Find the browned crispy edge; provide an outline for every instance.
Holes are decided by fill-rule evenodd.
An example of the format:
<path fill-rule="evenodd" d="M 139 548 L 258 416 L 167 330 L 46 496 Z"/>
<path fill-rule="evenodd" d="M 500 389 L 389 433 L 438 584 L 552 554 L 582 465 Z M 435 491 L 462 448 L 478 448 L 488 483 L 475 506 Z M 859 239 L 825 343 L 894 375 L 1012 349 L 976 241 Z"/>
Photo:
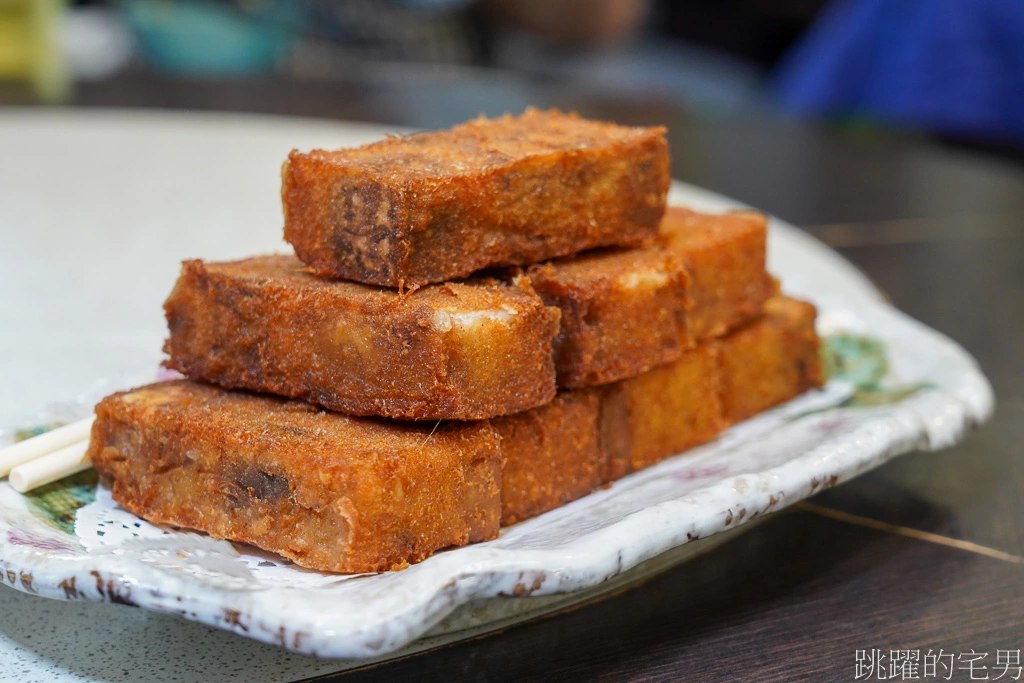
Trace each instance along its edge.
<path fill-rule="evenodd" d="M 598 422 L 600 396 L 599 391 L 584 389 L 575 391 L 563 391 L 548 405 L 522 413 L 492 420 L 492 424 L 502 438 L 501 445 L 504 462 L 502 469 L 502 525 L 509 525 L 558 507 L 592 492 L 604 483 L 607 469 L 607 458 L 599 443 Z"/>
<path fill-rule="evenodd" d="M 663 252 L 668 280 L 654 290 L 624 291 L 617 286 L 614 278 L 593 276 L 588 282 L 578 282 L 561 276 L 558 262 L 531 267 L 527 273 L 534 289 L 548 305 L 558 307 L 562 314 L 560 331 L 555 341 L 555 360 L 559 387 L 566 388 L 603 385 L 638 375 L 660 365 L 679 359 L 692 344 L 687 331 L 687 286 L 688 276 L 668 252 Z M 611 253 L 598 258 L 613 259 L 622 253 Z"/>
<path fill-rule="evenodd" d="M 668 150 L 663 129 L 654 128 L 643 139 L 631 144 L 617 142 L 598 148 L 558 152 L 513 160 L 503 166 L 472 175 L 454 175 L 441 184 L 401 175 L 382 178 L 361 172 L 358 165 L 347 166 L 293 151 L 282 169 L 282 198 L 285 216 L 284 234 L 300 258 L 318 273 L 376 285 L 413 287 L 465 276 L 489 266 L 530 264 L 600 246 L 634 246 L 657 234 L 670 181 Z"/>
<path fill-rule="evenodd" d="M 458 427 L 467 433 L 443 471 L 427 472 L 431 480 L 414 484 L 429 490 L 414 493 L 392 487 L 386 442 L 382 441 L 379 453 L 351 451 L 340 456 L 366 461 L 346 474 L 363 479 L 343 483 L 353 497 L 334 498 L 329 489 L 329 470 L 280 464 L 289 458 L 260 429 L 229 433 L 202 421 L 202 415 L 187 409 L 183 415 L 154 415 L 124 403 L 124 392 L 108 397 L 98 404 L 87 455 L 103 479 L 111 483 L 114 499 L 131 512 L 154 523 L 175 525 L 204 531 L 213 537 L 248 543 L 293 560 L 296 564 L 316 570 L 356 573 L 398 569 L 420 561 L 439 549 L 495 538 L 499 528 L 501 476 L 499 438 L 484 422 Z M 453 488 L 461 508 L 447 502 L 443 519 L 434 519 L 426 506 L 419 514 L 422 523 L 414 528 L 397 529 L 365 502 L 386 497 L 389 508 L 424 505 L 436 510 L 438 497 L 429 487 Z M 269 406 L 288 403 L 268 398 L 256 398 Z M 343 438 L 335 446 L 340 454 L 346 447 Z M 415 516 L 413 507 L 402 514 Z M 430 436 L 428 429 L 416 438 Z M 214 391 L 200 388 L 195 394 Z M 339 420 L 360 420 L 339 416 Z"/>
<path fill-rule="evenodd" d="M 727 427 L 795 397 L 825 382 L 819 351 L 820 343 L 814 327 L 816 311 L 812 304 L 778 295 L 767 302 L 761 317 L 717 340 L 699 345 L 677 361 L 607 387 L 601 405 L 601 437 L 609 462 L 609 479 L 615 479 L 658 462 L 679 452 L 707 442 Z"/>
<path fill-rule="evenodd" d="M 687 314 L 688 329 L 694 343 L 701 343 L 723 335 L 760 315 L 766 301 L 778 292 L 778 283 L 766 271 L 767 216 L 751 211 L 739 211 L 728 214 L 702 214 L 683 207 L 673 206 L 667 208 L 662 224 L 661 243 L 680 258 L 689 276 L 688 293 L 692 304 Z M 685 241 L 677 245 L 670 235 L 680 230 L 695 232 L 703 238 L 695 242 Z"/>
<path fill-rule="evenodd" d="M 613 480 L 657 463 L 670 456 L 711 440 L 726 427 L 722 413 L 719 392 L 719 352 L 713 344 L 705 344 L 688 351 L 681 359 L 608 387 L 601 408 L 601 432 L 609 463 L 608 479 Z"/>
<path fill-rule="evenodd" d="M 508 340 L 497 350 L 487 348 L 488 339 L 464 339 L 458 347 L 430 328 L 430 310 L 413 304 L 415 294 L 383 313 L 368 304 L 362 308 L 336 300 L 327 290 L 316 295 L 291 288 L 261 285 L 209 271 L 202 261 L 184 261 L 181 274 L 165 306 L 170 333 L 163 350 L 170 356 L 164 365 L 191 377 L 235 389 L 245 389 L 301 399 L 347 414 L 415 420 L 475 420 L 517 412 L 547 403 L 557 393 L 552 342 L 557 333 L 559 312 L 530 293 L 536 304 L 517 317 L 516 341 Z M 387 331 L 387 347 L 372 349 L 388 367 L 361 367 L 364 356 L 328 338 L 342 315 L 348 315 Z M 472 353 L 496 353 L 494 382 L 460 371 Z"/>
<path fill-rule="evenodd" d="M 820 341 L 815 330 L 816 308 L 809 303 L 778 295 L 767 302 L 764 315 L 718 341 L 721 350 L 722 374 L 721 391 L 724 416 L 730 424 L 747 419 L 824 383 L 824 372 L 820 356 Z"/>
<path fill-rule="evenodd" d="M 501 523 L 509 524 L 540 514 L 591 492 L 603 481 L 610 481 L 708 441 L 727 426 L 824 383 L 814 325 L 815 309 L 809 304 L 780 296 L 767 303 L 764 317 L 718 341 L 695 348 L 681 360 L 603 388 L 562 392 L 552 404 L 517 415 L 490 421 L 502 439 L 500 470 L 496 458 L 478 460 L 466 473 L 468 542 L 494 537 L 497 515 L 481 503 L 494 489 L 501 489 Z M 119 461 L 103 448 L 120 438 L 138 446 L 143 436 L 131 421 L 115 425 L 110 419 L 96 421 L 90 454 L 104 478 L 115 480 L 115 497 L 130 510 L 152 521 L 173 523 L 211 531 L 190 519 L 166 518 L 140 504 L 141 494 L 118 492 L 117 481 L 125 481 L 126 473 L 110 463 Z M 428 553 L 409 554 L 391 564 L 350 564 L 338 571 L 373 571 L 399 567 L 424 558 Z M 755 391 L 756 408 L 738 409 L 730 402 L 751 388 L 743 382 L 754 382 L 771 389 Z M 220 533 L 232 539 L 262 545 L 244 533 Z M 162 444 L 153 458 L 174 459 Z M 288 556 L 287 549 L 261 546 Z"/>

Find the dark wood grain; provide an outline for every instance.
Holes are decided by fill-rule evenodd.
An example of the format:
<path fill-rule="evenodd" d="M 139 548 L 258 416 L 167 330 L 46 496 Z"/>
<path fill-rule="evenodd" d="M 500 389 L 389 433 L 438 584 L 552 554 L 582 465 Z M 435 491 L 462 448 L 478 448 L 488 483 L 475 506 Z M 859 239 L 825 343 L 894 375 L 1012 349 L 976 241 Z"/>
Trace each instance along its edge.
<path fill-rule="evenodd" d="M 502 634 L 341 676 L 344 681 L 411 680 L 543 681 L 568 680 L 848 681 L 853 679 L 856 649 L 932 648 L 959 651 L 1018 647 L 1024 627 L 1024 567 L 929 543 L 841 523 L 810 514 L 792 513 L 779 516 L 709 554 L 681 566 L 639 588 L 599 604 L 516 628 Z"/>
<path fill-rule="evenodd" d="M 858 226 L 845 226 L 841 232 L 830 226 L 811 230 L 826 240 L 833 236 L 840 252 L 867 273 L 887 293 L 897 307 L 958 341 L 976 357 L 995 388 L 999 403 L 993 421 L 961 445 L 943 452 L 911 454 L 849 484 L 818 496 L 817 502 L 856 513 L 979 543 L 1024 557 L 1024 460 L 1021 456 L 1024 439 L 1024 281 L 1024 212 L 1015 214 L 903 221 L 896 225 L 863 226 L 859 234 L 849 235 Z M 841 244 L 854 240 L 861 242 L 852 247 Z"/>

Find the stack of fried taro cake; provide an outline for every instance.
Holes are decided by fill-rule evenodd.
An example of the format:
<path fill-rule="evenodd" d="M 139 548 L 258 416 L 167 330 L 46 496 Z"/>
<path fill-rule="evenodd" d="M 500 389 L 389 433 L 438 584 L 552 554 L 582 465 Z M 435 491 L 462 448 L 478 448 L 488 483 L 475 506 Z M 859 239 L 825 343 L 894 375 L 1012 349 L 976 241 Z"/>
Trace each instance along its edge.
<path fill-rule="evenodd" d="M 305 567 L 328 571 L 367 572 L 401 568 L 438 550 L 494 538 L 501 527 L 551 510 L 614 480 L 714 438 L 723 429 L 822 383 L 813 306 L 781 296 L 765 268 L 766 219 L 750 211 L 711 216 L 665 205 L 670 173 L 663 129 L 625 127 L 532 109 L 519 117 L 480 119 L 446 131 L 391 138 L 357 149 L 291 154 L 283 167 L 284 231 L 297 256 L 261 256 L 230 263 L 187 261 L 165 306 L 169 329 L 166 365 L 189 377 L 111 395 L 98 405 L 89 455 L 121 505 L 150 521 L 184 526 L 273 551 Z"/>

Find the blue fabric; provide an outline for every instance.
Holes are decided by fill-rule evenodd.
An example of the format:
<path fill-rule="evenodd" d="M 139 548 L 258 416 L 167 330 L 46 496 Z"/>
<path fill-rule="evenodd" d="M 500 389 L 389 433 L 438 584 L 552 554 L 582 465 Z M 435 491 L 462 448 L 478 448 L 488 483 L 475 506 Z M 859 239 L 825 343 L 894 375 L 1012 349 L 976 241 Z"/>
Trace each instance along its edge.
<path fill-rule="evenodd" d="M 784 109 L 802 114 L 865 116 L 930 131 L 987 137 L 1024 139 L 1024 0 L 835 0 L 781 63 L 774 81 L 774 91 Z"/>

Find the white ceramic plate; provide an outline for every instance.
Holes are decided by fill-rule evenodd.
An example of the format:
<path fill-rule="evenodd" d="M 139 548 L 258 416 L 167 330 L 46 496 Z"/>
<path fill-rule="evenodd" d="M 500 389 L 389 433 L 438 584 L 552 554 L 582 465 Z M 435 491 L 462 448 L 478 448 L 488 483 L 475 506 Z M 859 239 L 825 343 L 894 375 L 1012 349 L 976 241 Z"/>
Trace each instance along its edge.
<path fill-rule="evenodd" d="M 839 256 L 792 227 L 772 222 L 769 263 L 788 291 L 820 305 L 820 330 L 849 361 L 850 376 L 730 430 L 712 443 L 621 480 L 608 489 L 505 531 L 497 540 L 439 554 L 405 571 L 373 576 L 320 575 L 246 548 L 149 525 L 114 506 L 107 491 L 85 484 L 24 498 L 0 482 L 0 580 L 19 589 L 53 598 L 121 602 L 186 617 L 301 652 L 365 661 L 472 635 L 558 608 L 660 569 L 727 537 L 725 533 L 915 448 L 939 448 L 950 444 L 992 412 L 992 390 L 972 359 L 953 342 L 885 305 L 870 284 Z M 281 249 L 278 165 L 291 147 L 334 147 L 362 143 L 388 132 L 380 128 L 256 117 L 132 113 L 42 114 L 0 114 L 0 320 L 17 322 L 17 334 L 0 334 L 0 366 L 5 384 L 0 402 L 0 426 L 8 429 L 87 412 L 96 397 L 114 388 L 154 376 L 165 328 L 161 307 L 183 257 L 225 258 Z M 710 211 L 737 207 L 737 203 L 676 183 L 670 200 Z"/>

